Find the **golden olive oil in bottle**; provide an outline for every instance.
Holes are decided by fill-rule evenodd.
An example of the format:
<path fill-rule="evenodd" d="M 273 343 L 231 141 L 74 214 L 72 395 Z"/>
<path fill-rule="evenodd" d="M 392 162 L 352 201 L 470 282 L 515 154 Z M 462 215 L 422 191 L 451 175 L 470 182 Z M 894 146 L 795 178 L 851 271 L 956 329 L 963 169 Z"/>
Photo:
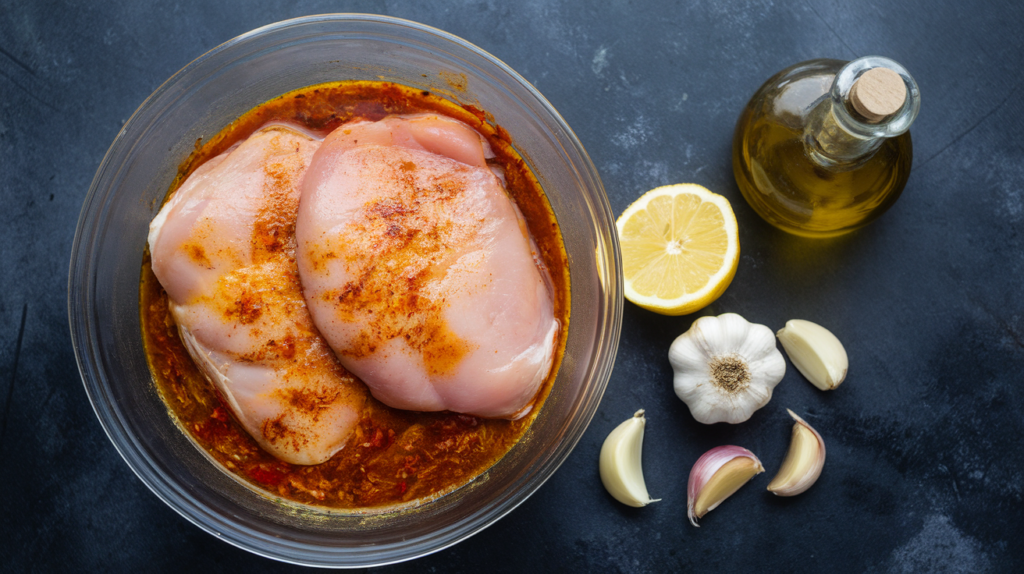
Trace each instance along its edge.
<path fill-rule="evenodd" d="M 783 70 L 768 80 L 753 96 L 738 120 L 733 142 L 733 168 L 738 186 L 748 203 L 765 220 L 784 231 L 805 237 L 830 237 L 853 231 L 875 220 L 897 200 L 909 176 L 912 162 L 912 146 L 909 128 L 919 110 L 920 94 L 913 79 L 900 64 L 882 57 L 867 57 L 849 62 L 823 59 L 804 62 Z"/>

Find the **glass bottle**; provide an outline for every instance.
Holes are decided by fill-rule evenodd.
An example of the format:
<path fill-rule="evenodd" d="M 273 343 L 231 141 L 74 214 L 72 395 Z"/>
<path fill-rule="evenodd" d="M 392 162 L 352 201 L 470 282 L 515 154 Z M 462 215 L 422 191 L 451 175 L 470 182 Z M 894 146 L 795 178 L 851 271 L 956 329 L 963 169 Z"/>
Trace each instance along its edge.
<path fill-rule="evenodd" d="M 748 204 L 765 220 L 784 231 L 807 237 L 830 237 L 853 231 L 875 220 L 897 200 L 911 171 L 912 147 L 909 129 L 919 110 L 920 96 L 916 82 L 900 64 L 886 58 L 871 56 L 849 62 L 821 59 L 799 63 L 774 75 L 755 93 L 738 120 L 733 142 L 733 168 L 737 183 Z M 874 78 L 883 77 L 890 83 L 880 88 Z M 863 74 L 880 67 L 868 77 Z"/>

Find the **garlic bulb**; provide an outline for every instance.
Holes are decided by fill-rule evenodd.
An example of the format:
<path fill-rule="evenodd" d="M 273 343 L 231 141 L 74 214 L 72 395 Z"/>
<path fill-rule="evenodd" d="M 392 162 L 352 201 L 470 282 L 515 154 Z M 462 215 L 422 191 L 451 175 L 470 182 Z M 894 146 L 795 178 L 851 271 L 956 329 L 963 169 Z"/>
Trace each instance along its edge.
<path fill-rule="evenodd" d="M 669 351 L 669 359 L 674 371 L 674 388 L 678 397 L 688 405 L 691 413 L 697 421 L 707 424 L 720 422 L 737 423 L 745 421 L 770 400 L 773 389 L 785 375 L 785 360 L 775 345 L 775 334 L 764 325 L 752 324 L 737 314 L 728 313 L 715 317 L 703 317 L 696 320 L 688 331 L 674 341 Z"/>

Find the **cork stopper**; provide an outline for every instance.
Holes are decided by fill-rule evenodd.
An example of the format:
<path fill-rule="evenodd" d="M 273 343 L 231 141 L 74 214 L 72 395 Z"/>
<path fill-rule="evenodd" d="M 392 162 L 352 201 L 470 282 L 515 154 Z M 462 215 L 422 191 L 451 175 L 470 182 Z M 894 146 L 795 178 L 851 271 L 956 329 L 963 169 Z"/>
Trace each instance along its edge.
<path fill-rule="evenodd" d="M 855 111 L 865 118 L 868 123 L 879 123 L 900 110 L 907 96 L 906 88 L 902 77 L 896 72 L 884 67 L 877 67 L 864 72 L 853 84 L 849 93 L 850 102 Z"/>

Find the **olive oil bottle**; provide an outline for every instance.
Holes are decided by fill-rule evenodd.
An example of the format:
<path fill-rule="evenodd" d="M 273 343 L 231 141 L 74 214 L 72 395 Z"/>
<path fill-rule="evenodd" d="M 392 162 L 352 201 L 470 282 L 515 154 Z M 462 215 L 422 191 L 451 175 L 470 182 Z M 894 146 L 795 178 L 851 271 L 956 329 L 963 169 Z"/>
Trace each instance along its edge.
<path fill-rule="evenodd" d="M 784 231 L 805 237 L 830 237 L 853 231 L 875 220 L 897 200 L 909 176 L 912 162 L 912 147 L 909 129 L 919 110 L 920 96 L 916 83 L 906 70 L 894 61 L 879 57 L 865 57 L 850 62 L 822 59 L 795 64 L 770 78 L 753 96 L 738 120 L 733 142 L 733 168 L 737 183 L 748 204 L 765 220 Z"/>

